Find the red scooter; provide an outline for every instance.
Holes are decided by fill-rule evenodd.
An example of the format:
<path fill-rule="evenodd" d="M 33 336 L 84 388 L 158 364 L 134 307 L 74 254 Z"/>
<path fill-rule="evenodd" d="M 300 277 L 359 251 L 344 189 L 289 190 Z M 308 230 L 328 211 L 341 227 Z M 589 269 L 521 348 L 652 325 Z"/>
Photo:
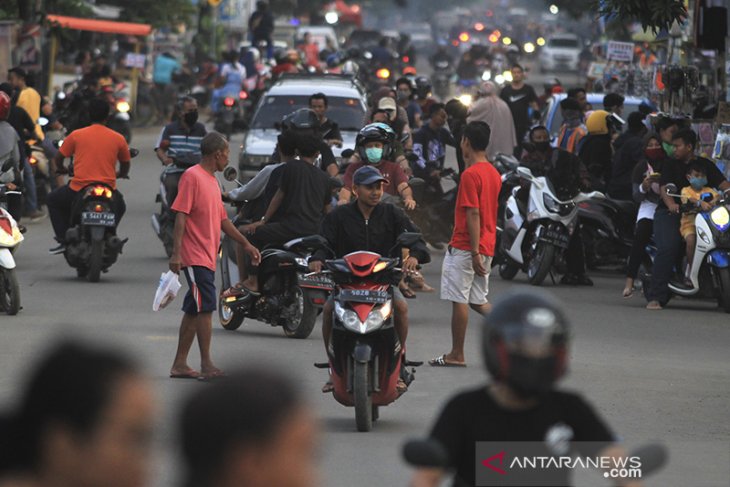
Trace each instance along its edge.
<path fill-rule="evenodd" d="M 373 421 L 378 420 L 378 407 L 390 404 L 400 396 L 397 386 L 398 379 L 403 378 L 407 385 L 413 380 L 413 373 L 406 370 L 405 353 L 394 327 L 394 314 L 393 291 L 401 279 L 400 258 L 387 258 L 373 252 L 359 251 L 348 254 L 341 259 L 325 261 L 325 268 L 335 282 L 333 324 L 332 334 L 327 350 L 334 397 L 342 405 L 355 407 L 355 417 L 358 431 L 370 431 Z M 398 238 L 397 252 L 390 255 L 400 255 L 400 248 L 412 245 L 422 237 L 417 233 L 404 233 Z"/>

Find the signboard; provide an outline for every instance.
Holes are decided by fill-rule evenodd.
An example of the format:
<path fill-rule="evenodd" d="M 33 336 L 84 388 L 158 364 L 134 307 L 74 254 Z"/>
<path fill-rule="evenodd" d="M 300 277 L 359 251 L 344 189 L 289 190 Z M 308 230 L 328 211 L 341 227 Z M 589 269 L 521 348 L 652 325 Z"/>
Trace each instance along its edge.
<path fill-rule="evenodd" d="M 125 60 L 125 65 L 129 68 L 135 68 L 144 69 L 145 65 L 145 60 L 146 56 L 144 54 L 128 53 L 127 52 Z"/>
<path fill-rule="evenodd" d="M 625 42 L 609 41 L 607 47 L 607 54 L 606 56 L 608 60 L 612 60 L 626 62 L 632 62 L 634 54 L 634 44 L 629 42 Z"/>

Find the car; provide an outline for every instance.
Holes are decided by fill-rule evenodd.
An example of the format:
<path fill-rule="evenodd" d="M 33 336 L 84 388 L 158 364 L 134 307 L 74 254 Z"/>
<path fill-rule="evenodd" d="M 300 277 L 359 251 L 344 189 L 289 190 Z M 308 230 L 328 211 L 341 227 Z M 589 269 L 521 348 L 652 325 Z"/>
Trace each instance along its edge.
<path fill-rule="evenodd" d="M 547 129 L 552 141 L 556 143 L 563 121 L 562 113 L 559 108 L 560 102 L 568 96 L 564 93 L 560 93 L 552 96 L 548 99 L 542 114 L 541 122 Z M 624 108 L 621 116 L 624 120 L 628 120 L 628 115 L 633 112 L 639 110 L 639 106 L 643 103 L 651 105 L 650 100 L 643 98 L 630 96 L 626 96 L 624 102 Z M 587 93 L 587 100 L 594 110 L 604 109 L 603 104 L 603 99 L 606 93 Z"/>
<path fill-rule="evenodd" d="M 328 117 L 338 123 L 343 139 L 343 148 L 333 147 L 333 153 L 340 163 L 343 149 L 354 148 L 357 134 L 361 127 L 366 116 L 366 91 L 352 75 L 320 74 L 286 74 L 281 76 L 261 98 L 254 113 L 249 129 L 245 136 L 239 157 L 239 168 L 244 175 L 252 175 L 270 160 L 276 146 L 279 127 L 283 117 L 300 108 L 308 107 L 309 98 L 312 94 L 321 92 L 327 95 L 329 102 Z"/>
<path fill-rule="evenodd" d="M 546 42 L 545 46 L 541 48 L 539 59 L 539 68 L 542 73 L 550 71 L 578 71 L 579 58 L 582 48 L 580 39 L 575 34 L 560 34 L 549 37 Z"/>
<path fill-rule="evenodd" d="M 378 45 L 379 42 L 383 36 L 380 31 L 376 30 L 357 29 L 352 32 L 345 42 L 345 47 L 349 48 L 370 49 Z"/>
<path fill-rule="evenodd" d="M 300 26 L 297 31 L 297 40 L 302 41 L 305 33 L 309 33 L 312 39 L 318 46 L 320 51 L 324 49 L 327 45 L 327 39 L 329 38 L 334 46 L 335 50 L 339 50 L 340 47 L 337 36 L 334 29 L 329 26 Z"/>

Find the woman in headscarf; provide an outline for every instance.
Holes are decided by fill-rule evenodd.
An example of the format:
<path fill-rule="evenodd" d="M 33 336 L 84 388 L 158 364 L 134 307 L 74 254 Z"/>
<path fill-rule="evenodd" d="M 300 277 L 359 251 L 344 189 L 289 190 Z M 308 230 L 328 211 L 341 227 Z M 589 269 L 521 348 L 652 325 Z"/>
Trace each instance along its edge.
<path fill-rule="evenodd" d="M 507 104 L 497 96 L 497 87 L 492 81 L 485 81 L 480 86 L 477 99 L 471 107 L 467 119 L 467 123 L 474 121 L 482 121 L 487 123 L 491 130 L 490 142 L 487 148 L 487 156 L 491 160 L 499 153 L 512 154 L 518 142 L 516 136 L 512 114 Z"/>

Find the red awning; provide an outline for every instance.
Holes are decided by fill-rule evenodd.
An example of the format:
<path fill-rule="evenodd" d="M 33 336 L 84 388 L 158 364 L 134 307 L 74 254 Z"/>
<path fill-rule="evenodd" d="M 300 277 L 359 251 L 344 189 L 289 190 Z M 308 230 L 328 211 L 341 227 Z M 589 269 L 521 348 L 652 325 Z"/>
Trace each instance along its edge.
<path fill-rule="evenodd" d="M 54 15 L 49 14 L 46 19 L 52 24 L 65 28 L 89 31 L 117 34 L 140 36 L 148 36 L 151 32 L 152 26 L 148 24 L 132 23 L 91 19 Z"/>

